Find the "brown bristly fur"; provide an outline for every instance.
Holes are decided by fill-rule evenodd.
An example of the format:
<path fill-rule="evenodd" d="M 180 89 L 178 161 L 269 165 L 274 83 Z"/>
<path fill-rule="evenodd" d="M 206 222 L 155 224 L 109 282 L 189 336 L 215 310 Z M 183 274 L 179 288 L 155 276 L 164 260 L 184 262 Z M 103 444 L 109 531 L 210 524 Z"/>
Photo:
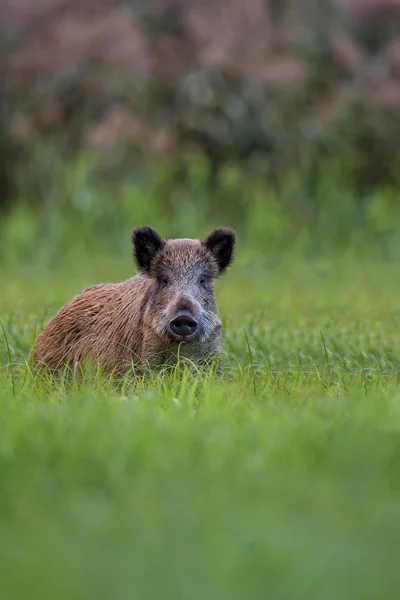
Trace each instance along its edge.
<path fill-rule="evenodd" d="M 216 230 L 205 240 L 164 240 L 148 227 L 135 230 L 133 237 L 134 251 L 141 273 L 121 283 L 96 285 L 85 290 L 65 305 L 47 325 L 38 337 L 33 349 L 32 359 L 36 369 L 45 368 L 54 373 L 67 366 L 73 369 L 88 362 L 101 365 L 103 372 L 124 375 L 133 365 L 140 366 L 170 363 L 179 355 L 195 361 L 205 360 L 218 354 L 221 349 L 221 326 L 213 294 L 214 281 L 226 268 L 231 261 L 235 235 L 229 230 Z M 201 327 L 201 333 L 191 341 L 184 343 L 172 338 L 168 328 L 170 316 L 182 309 L 189 310 L 198 317 Z"/>

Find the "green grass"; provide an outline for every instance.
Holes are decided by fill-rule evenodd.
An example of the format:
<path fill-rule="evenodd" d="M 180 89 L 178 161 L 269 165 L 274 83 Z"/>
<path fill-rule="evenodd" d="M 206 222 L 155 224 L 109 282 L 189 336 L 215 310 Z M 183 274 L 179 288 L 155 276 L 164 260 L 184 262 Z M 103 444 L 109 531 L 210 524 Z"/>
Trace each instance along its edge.
<path fill-rule="evenodd" d="M 3 598 L 143 600 L 149 598 L 240 600 L 247 598 L 348 600 L 395 598 L 400 586 L 400 391 L 398 386 L 400 347 L 400 275 L 396 263 L 371 261 L 360 264 L 350 258 L 304 262 L 290 257 L 273 264 L 262 256 L 241 253 L 231 270 L 218 285 L 217 295 L 225 326 L 226 370 L 220 379 L 210 373 L 193 375 L 183 365 L 176 372 L 117 389 L 100 380 L 69 386 L 36 381 L 25 362 L 36 328 L 79 290 L 95 282 L 120 280 L 131 275 L 129 256 L 123 259 L 86 254 L 80 261 L 68 257 L 51 271 L 40 266 L 3 268 L 0 274 L 0 317 L 4 333 L 0 332 L 0 584 Z"/>

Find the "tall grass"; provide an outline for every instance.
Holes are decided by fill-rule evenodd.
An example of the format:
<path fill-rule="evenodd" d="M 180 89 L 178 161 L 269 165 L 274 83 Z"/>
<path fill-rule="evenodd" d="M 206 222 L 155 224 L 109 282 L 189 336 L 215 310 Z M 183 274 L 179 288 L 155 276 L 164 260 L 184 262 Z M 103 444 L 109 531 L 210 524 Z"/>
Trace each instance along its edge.
<path fill-rule="evenodd" d="M 7 599 L 134 598 L 230 599 L 259 598 L 378 599 L 396 597 L 400 582 L 397 560 L 400 542 L 400 395 L 398 386 L 400 346 L 400 277 L 396 263 L 365 247 L 367 232 L 360 244 L 332 254 L 317 242 L 322 231 L 282 243 L 290 227 L 277 204 L 255 186 L 245 199 L 239 199 L 240 182 L 230 182 L 221 205 L 177 194 L 175 201 L 163 199 L 161 183 L 157 194 L 122 187 L 118 196 L 94 196 L 86 210 L 72 200 L 85 189 L 77 171 L 72 170 L 69 188 L 61 178 L 51 226 L 47 214 L 35 218 L 23 202 L 2 226 L 2 260 L 0 273 L 0 579 L 2 595 Z M 202 235 L 215 225 L 238 226 L 237 261 L 217 285 L 217 297 L 224 323 L 225 367 L 221 377 L 212 371 L 199 372 L 186 365 L 137 380 L 128 377 L 118 387 L 97 374 L 85 381 L 42 380 L 26 363 L 34 336 L 55 311 L 85 286 L 102 281 L 120 281 L 134 273 L 129 246 L 130 228 L 145 222 L 159 229 L 163 235 Z M 312 259 L 304 254 L 313 246 Z"/>
<path fill-rule="evenodd" d="M 349 186 L 343 168 L 335 162 L 328 163 L 318 179 L 318 184 L 311 192 L 301 172 L 289 174 L 281 179 L 279 185 L 258 176 L 244 175 L 236 165 L 226 165 L 216 188 L 209 190 L 207 166 L 197 155 L 187 155 L 187 176 L 185 181 L 176 181 L 173 162 L 148 165 L 132 165 L 132 176 L 113 183 L 99 179 L 93 158 L 78 156 L 73 164 L 62 164 L 55 153 L 37 164 L 37 182 L 34 194 L 31 188 L 21 190 L 21 197 L 15 200 L 10 217 L 0 222 L 0 261 L 17 264 L 21 262 L 54 266 L 79 260 L 82 255 L 94 252 L 105 257 L 117 254 L 126 257 L 129 250 L 129 236 L 133 226 L 149 223 L 166 236 L 181 236 L 196 237 L 204 234 L 212 227 L 226 224 L 238 229 L 240 248 L 278 260 L 282 253 L 291 252 L 304 256 L 318 256 L 349 251 L 363 257 L 379 255 L 387 259 L 397 259 L 399 255 L 400 216 L 397 189 L 388 187 L 360 199 Z"/>

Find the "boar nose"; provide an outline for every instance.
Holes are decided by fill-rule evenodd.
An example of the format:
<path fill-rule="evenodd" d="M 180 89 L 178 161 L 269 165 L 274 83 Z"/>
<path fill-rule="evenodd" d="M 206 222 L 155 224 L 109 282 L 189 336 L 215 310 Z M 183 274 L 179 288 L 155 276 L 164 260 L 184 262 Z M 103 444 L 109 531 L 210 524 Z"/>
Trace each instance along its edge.
<path fill-rule="evenodd" d="M 176 335 L 183 336 L 189 336 L 195 332 L 198 326 L 198 323 L 190 313 L 181 313 L 173 319 L 170 323 L 170 328 L 172 332 Z"/>

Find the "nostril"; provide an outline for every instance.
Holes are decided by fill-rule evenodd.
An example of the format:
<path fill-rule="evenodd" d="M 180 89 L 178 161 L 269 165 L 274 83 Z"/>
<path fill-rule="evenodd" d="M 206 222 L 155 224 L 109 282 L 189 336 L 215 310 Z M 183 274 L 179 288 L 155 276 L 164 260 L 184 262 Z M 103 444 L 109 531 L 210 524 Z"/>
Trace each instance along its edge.
<path fill-rule="evenodd" d="M 180 315 L 174 319 L 170 323 L 170 328 L 173 333 L 180 336 L 187 336 L 192 334 L 196 331 L 197 327 L 197 321 L 189 315 Z"/>
<path fill-rule="evenodd" d="M 175 322 L 175 323 L 178 327 L 186 325 L 190 327 L 195 327 L 196 325 L 195 321 L 194 321 L 191 319 L 178 318 Z"/>

